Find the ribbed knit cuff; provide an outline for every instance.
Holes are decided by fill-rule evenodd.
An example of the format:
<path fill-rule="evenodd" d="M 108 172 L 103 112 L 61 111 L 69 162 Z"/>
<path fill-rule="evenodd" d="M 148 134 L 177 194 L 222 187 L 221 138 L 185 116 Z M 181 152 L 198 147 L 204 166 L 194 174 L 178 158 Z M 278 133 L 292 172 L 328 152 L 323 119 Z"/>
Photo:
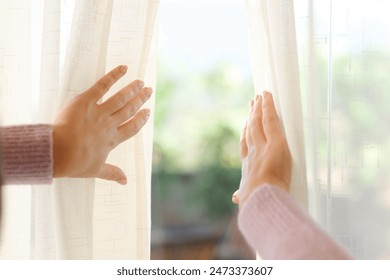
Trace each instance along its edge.
<path fill-rule="evenodd" d="M 296 217 L 295 213 L 291 213 L 289 209 L 285 204 L 287 202 L 288 204 L 292 202 L 290 198 L 286 197 L 287 193 L 283 190 L 266 184 L 266 185 L 260 187 L 253 192 L 240 210 L 238 219 L 239 227 L 243 233 L 248 242 L 252 247 L 260 249 L 260 253 L 264 253 L 266 255 L 273 254 L 267 251 L 272 248 L 275 248 L 276 244 L 271 244 L 279 241 L 276 237 L 284 234 L 294 228 L 299 222 Z M 284 199 L 283 203 L 279 198 L 280 194 Z M 279 192 L 276 196 L 275 192 Z"/>
<path fill-rule="evenodd" d="M 242 208 L 239 213 L 238 220 L 239 227 L 249 244 L 260 253 L 261 256 L 266 259 L 352 259 L 351 255 L 343 246 L 333 239 L 313 221 L 309 215 L 286 191 L 278 187 L 265 184 L 252 193 Z"/>
<path fill-rule="evenodd" d="M 2 167 L 5 184 L 50 184 L 52 181 L 53 167 L 52 144 L 52 129 L 50 125 L 43 125 L 30 125 L 3 127 L 0 132 L 0 138 L 3 155 L 3 167 Z"/>

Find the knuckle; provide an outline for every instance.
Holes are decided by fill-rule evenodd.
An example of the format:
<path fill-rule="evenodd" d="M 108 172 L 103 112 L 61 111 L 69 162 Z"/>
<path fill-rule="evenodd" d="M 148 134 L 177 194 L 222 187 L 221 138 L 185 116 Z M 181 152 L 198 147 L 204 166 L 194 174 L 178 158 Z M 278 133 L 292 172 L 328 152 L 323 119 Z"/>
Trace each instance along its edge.
<path fill-rule="evenodd" d="M 143 116 L 139 116 L 141 117 L 135 119 L 134 125 L 134 129 L 138 131 L 140 129 L 141 129 L 145 122 L 145 118 L 144 120 Z"/>
<path fill-rule="evenodd" d="M 146 91 L 144 91 L 142 95 L 141 93 L 141 97 L 140 99 L 142 103 L 144 103 L 150 98 L 150 94 Z"/>
<path fill-rule="evenodd" d="M 107 91 L 109 90 L 111 86 L 109 82 L 110 81 L 105 80 L 107 79 L 103 79 L 99 81 L 98 84 L 98 88 L 103 91 Z"/>
<path fill-rule="evenodd" d="M 138 94 L 142 100 L 144 102 L 149 99 L 152 95 L 153 91 L 152 88 L 148 87 L 145 87 L 140 90 Z"/>
<path fill-rule="evenodd" d="M 127 139 L 131 137 L 132 137 L 137 134 L 140 129 L 140 128 L 136 122 L 132 120 L 127 124 L 125 129 L 124 132 L 123 136 L 126 140 Z"/>
<path fill-rule="evenodd" d="M 124 128 L 124 132 L 122 136 L 122 138 L 126 138 L 127 139 L 137 134 L 145 124 L 147 121 L 147 114 L 142 111 L 137 114 L 129 121 L 126 124 Z"/>
<path fill-rule="evenodd" d="M 118 139 L 118 132 L 116 127 L 111 127 L 111 128 L 106 130 L 105 132 L 106 136 L 105 144 L 107 148 L 111 151 L 112 150 L 119 144 Z M 104 127 L 107 127 L 111 124 L 108 124 Z"/>
<path fill-rule="evenodd" d="M 131 103 L 128 105 L 127 112 L 129 118 L 133 116 L 134 116 L 134 115 L 137 111 L 138 110 L 137 106 L 133 103 Z"/>
<path fill-rule="evenodd" d="M 264 123 L 269 126 L 276 126 L 278 123 L 278 118 L 274 115 L 267 115 L 264 119 Z"/>
<path fill-rule="evenodd" d="M 141 129 L 146 122 L 146 118 L 145 114 L 143 114 L 139 115 L 136 119 L 135 117 L 133 124 L 133 129 L 137 131 Z"/>
<path fill-rule="evenodd" d="M 115 108 L 121 108 L 126 105 L 127 101 L 127 99 L 125 95 L 126 94 L 121 93 L 117 93 L 114 100 L 113 104 Z"/>
<path fill-rule="evenodd" d="M 120 72 L 118 69 L 117 71 L 113 71 L 109 73 L 101 79 L 98 83 L 98 87 L 103 91 L 108 91 L 111 87 L 120 77 Z"/>
<path fill-rule="evenodd" d="M 252 118 L 252 119 L 249 125 L 251 127 L 249 128 L 254 128 L 259 126 L 261 120 L 258 118 Z"/>
<path fill-rule="evenodd" d="M 117 176 L 117 172 L 116 172 L 115 168 L 114 168 L 110 166 L 106 166 L 105 169 L 105 179 L 110 180 L 115 180 Z"/>
<path fill-rule="evenodd" d="M 124 93 L 120 93 L 118 96 L 118 104 L 122 106 L 123 106 L 128 102 L 127 95 Z"/>
<path fill-rule="evenodd" d="M 145 102 L 142 97 L 141 95 L 141 97 L 137 96 L 136 98 L 132 100 L 133 101 L 129 103 L 129 108 L 130 108 L 133 115 L 137 112 L 144 103 Z"/>
<path fill-rule="evenodd" d="M 114 81 L 118 80 L 121 76 L 121 73 L 119 69 L 115 69 L 117 70 L 111 72 L 110 75 L 111 79 Z"/>

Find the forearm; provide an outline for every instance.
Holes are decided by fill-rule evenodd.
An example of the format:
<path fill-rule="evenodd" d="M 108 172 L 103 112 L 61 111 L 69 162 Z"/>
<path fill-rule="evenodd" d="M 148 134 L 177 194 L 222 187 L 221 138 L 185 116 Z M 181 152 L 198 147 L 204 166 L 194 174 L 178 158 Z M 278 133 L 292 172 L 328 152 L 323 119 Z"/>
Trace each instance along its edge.
<path fill-rule="evenodd" d="M 278 187 L 269 185 L 265 185 L 255 190 L 240 210 L 239 217 L 239 227 L 249 244 L 265 259 L 352 259 L 351 255 L 339 244 L 317 225 L 304 209 L 297 204 L 287 192 Z"/>
<path fill-rule="evenodd" d="M 3 179 L 5 184 L 48 184 L 52 183 L 53 169 L 52 140 L 52 129 L 50 125 L 25 125 L 21 126 L 2 127 L 0 130 L 0 140 L 2 149 L 3 157 L 2 169 L 3 173 Z"/>

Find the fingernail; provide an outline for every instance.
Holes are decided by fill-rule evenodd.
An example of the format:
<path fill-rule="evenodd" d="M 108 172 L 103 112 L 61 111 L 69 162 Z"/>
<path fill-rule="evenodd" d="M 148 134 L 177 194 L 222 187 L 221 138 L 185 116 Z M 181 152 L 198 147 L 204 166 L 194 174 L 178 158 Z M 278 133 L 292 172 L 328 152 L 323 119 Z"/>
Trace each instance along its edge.
<path fill-rule="evenodd" d="M 127 72 L 128 68 L 126 65 L 122 65 L 119 69 L 122 74 L 125 74 Z"/>
<path fill-rule="evenodd" d="M 126 185 L 127 183 L 127 179 L 122 179 L 117 182 L 122 185 Z"/>
<path fill-rule="evenodd" d="M 137 84 L 138 87 L 141 88 L 144 86 L 144 82 L 141 80 L 139 80 Z"/>
<path fill-rule="evenodd" d="M 264 91 L 263 94 L 264 97 L 267 97 L 271 94 L 267 91 Z"/>
<path fill-rule="evenodd" d="M 146 109 L 147 115 L 147 117 L 150 117 L 151 113 L 150 109 Z"/>

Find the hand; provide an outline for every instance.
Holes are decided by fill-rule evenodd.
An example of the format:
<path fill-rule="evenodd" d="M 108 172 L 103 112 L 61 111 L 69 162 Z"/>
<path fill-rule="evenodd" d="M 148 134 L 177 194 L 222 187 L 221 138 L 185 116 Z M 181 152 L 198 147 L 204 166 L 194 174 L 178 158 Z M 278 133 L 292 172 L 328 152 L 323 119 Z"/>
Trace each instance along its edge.
<path fill-rule="evenodd" d="M 272 96 L 269 92 L 264 92 L 264 98 L 257 96 L 255 101 L 251 100 L 251 108 L 248 120 L 242 132 L 239 146 L 242 165 L 242 176 L 239 191 L 235 192 L 232 199 L 234 203 L 242 205 L 250 195 L 257 187 L 261 187 L 265 182 L 282 188 L 288 191 L 289 189 L 291 178 L 292 160 L 286 139 L 283 133 L 274 105 Z"/>
<path fill-rule="evenodd" d="M 53 177 L 98 178 L 115 181 L 123 185 L 127 183 L 126 174 L 118 167 L 105 163 L 109 154 L 116 146 L 137 134 L 147 121 L 150 114 L 150 109 L 139 110 L 142 105 L 149 99 L 152 93 L 152 88 L 143 87 L 143 82 L 139 80 L 134 81 L 122 89 L 99 106 L 97 103 L 108 91 L 127 71 L 127 66 L 118 66 L 99 80 L 96 84 L 86 91 L 73 99 L 57 116 L 53 125 L 53 152 L 54 156 Z"/>

